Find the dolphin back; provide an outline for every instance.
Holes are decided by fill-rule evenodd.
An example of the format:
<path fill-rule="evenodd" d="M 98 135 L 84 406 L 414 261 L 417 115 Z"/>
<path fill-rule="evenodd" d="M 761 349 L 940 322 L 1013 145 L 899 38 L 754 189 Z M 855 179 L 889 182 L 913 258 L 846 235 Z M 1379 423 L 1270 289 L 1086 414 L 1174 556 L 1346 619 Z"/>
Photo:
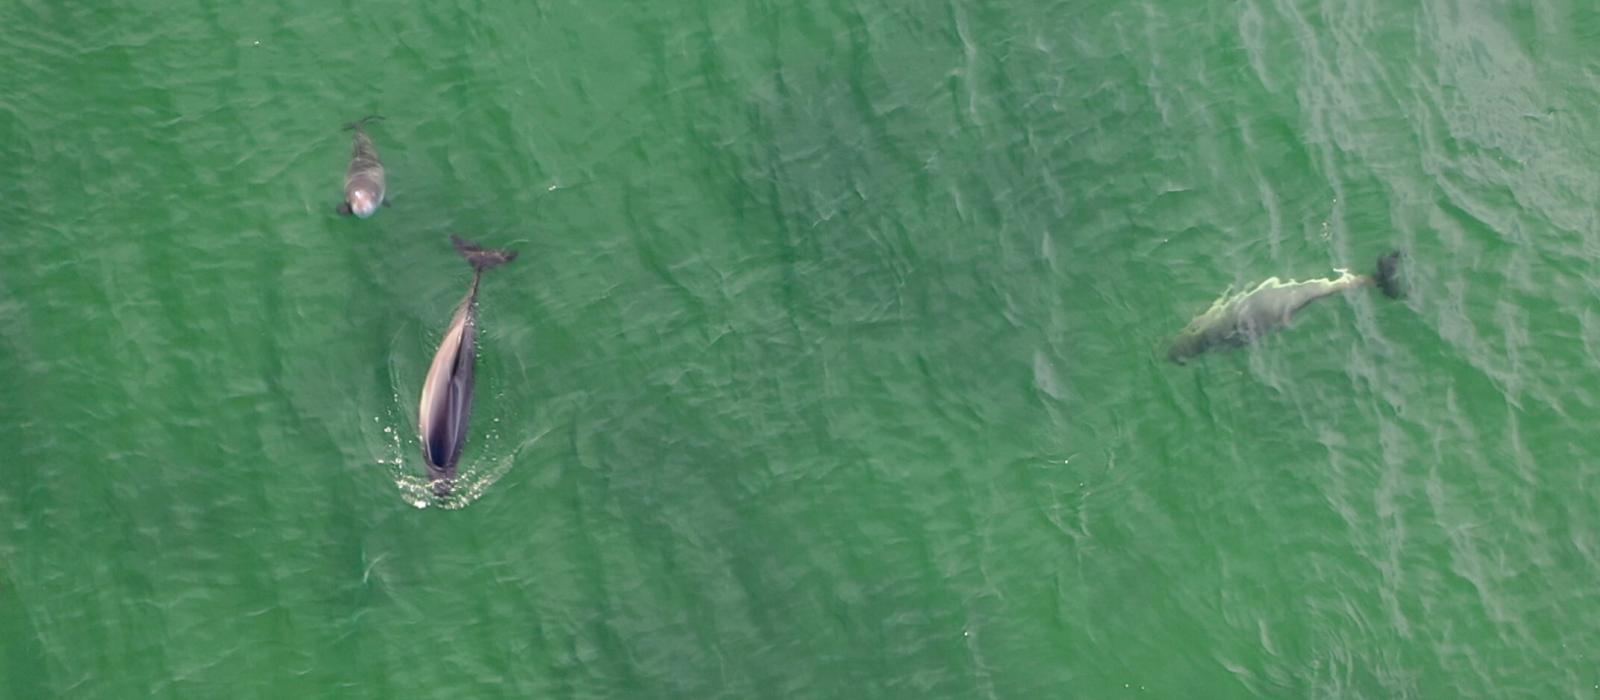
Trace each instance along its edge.
<path fill-rule="evenodd" d="M 369 136 L 363 132 L 357 132 L 353 139 L 352 153 L 349 167 L 347 171 L 347 178 L 354 179 L 358 176 L 365 175 L 376 178 L 383 176 L 383 171 L 381 161 Z"/>
<path fill-rule="evenodd" d="M 346 189 L 350 190 L 357 187 L 366 187 L 381 195 L 384 188 L 386 176 L 381 161 L 371 140 L 364 132 L 357 131 L 353 139 L 352 153 L 346 175 Z"/>
<path fill-rule="evenodd" d="M 419 410 L 419 425 L 430 481 L 446 495 L 464 444 L 467 426 L 470 416 L 474 383 L 475 357 L 475 319 L 471 306 L 477 280 L 457 310 L 432 362 L 424 384 Z"/>
<path fill-rule="evenodd" d="M 1180 364 L 1210 349 L 1239 347 L 1249 344 L 1262 335 L 1289 322 L 1297 311 L 1316 300 L 1351 289 L 1375 285 L 1388 297 L 1396 299 L 1403 297 L 1403 287 L 1399 280 L 1400 251 L 1394 251 L 1380 258 L 1372 275 L 1355 274 L 1345 271 L 1336 279 L 1313 279 L 1301 282 L 1284 282 L 1275 277 L 1268 279 L 1249 291 L 1220 298 L 1205 312 L 1196 317 L 1178 334 L 1168 352 L 1167 360 Z"/>
<path fill-rule="evenodd" d="M 360 120 L 344 125 L 344 129 L 354 131 L 351 161 L 347 174 L 347 182 L 360 174 L 375 174 L 377 179 L 381 181 L 383 174 L 382 166 L 371 140 L 364 131 L 364 126 L 372 121 L 385 119 L 379 115 L 371 115 Z"/>

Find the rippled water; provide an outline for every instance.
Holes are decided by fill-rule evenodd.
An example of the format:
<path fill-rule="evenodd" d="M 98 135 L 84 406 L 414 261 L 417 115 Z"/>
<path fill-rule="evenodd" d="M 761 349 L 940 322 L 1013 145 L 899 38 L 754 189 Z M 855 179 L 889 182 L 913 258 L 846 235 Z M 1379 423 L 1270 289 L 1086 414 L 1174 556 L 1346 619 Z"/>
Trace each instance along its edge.
<path fill-rule="evenodd" d="M 15 2 L 0 5 L 0 640 L 0 697 L 1261 698 L 1593 698 L 1599 690 L 1600 460 L 1586 436 L 1600 403 L 1595 143 L 1600 10 L 1579 4 L 1313 2 L 629 4 L 488 1 L 447 5 Z M 448 232 L 522 253 L 482 281 L 477 400 L 457 498 L 427 499 L 414 414 L 426 364 L 472 274 L 445 240 Z M 1166 340 L 1228 287 L 1366 269 L 1389 249 L 1404 249 L 1407 300 L 1360 292 L 1315 302 L 1284 332 L 1180 367 L 1163 361 Z M 339 125 L 371 113 L 393 205 L 366 222 L 334 216 L 350 141 Z"/>

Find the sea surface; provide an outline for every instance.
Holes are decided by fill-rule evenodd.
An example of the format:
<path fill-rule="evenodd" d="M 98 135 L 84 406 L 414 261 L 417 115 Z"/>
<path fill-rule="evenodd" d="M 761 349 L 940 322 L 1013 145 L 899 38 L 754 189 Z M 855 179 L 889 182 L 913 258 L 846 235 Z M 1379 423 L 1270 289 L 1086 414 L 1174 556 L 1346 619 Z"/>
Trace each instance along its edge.
<path fill-rule="evenodd" d="M 0 0 L 0 699 L 52 698 L 1207 699 L 1600 698 L 1600 4 L 1566 1 L 959 0 L 771 2 Z M 521 255 L 482 277 L 476 407 L 454 495 L 430 497 L 417 436 L 417 398 L 432 354 L 473 273 L 447 242 L 449 232 Z M 1221 294 L 1261 282 L 1361 273 L 1399 248 L 1406 298 L 1359 290 L 1322 300 L 1250 347 L 1167 363 L 1169 339 Z M 390 204 L 367 221 L 335 215 L 351 145 L 343 124 L 373 114 L 368 130 L 388 170 Z"/>

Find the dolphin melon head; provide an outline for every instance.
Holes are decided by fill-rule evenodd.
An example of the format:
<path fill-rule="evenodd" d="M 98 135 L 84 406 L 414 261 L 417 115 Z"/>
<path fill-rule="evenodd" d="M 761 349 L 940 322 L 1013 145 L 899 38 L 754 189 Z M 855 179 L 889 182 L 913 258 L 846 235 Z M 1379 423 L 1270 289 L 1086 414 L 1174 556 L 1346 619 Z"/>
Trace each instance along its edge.
<path fill-rule="evenodd" d="M 370 218 L 377 210 L 379 203 L 370 191 L 360 188 L 351 194 L 349 205 L 352 212 L 362 219 Z"/>
<path fill-rule="evenodd" d="M 1205 336 L 1200 330 L 1193 328 L 1185 328 L 1175 338 L 1167 354 L 1167 360 L 1176 364 L 1184 364 L 1190 359 L 1202 353 L 1207 347 Z"/>

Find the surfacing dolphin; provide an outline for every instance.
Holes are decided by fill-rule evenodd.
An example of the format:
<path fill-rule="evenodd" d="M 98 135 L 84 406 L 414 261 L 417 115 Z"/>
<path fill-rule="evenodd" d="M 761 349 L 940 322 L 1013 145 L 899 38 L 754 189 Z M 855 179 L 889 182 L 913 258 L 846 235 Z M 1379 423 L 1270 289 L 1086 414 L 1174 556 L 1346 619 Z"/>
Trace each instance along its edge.
<path fill-rule="evenodd" d="M 387 204 L 385 197 L 386 176 L 383 166 L 370 139 L 365 133 L 363 127 L 373 120 L 383 120 L 382 116 L 372 115 L 345 125 L 345 129 L 354 131 L 352 154 L 345 178 L 345 199 L 335 210 L 343 217 L 353 213 L 363 219 L 371 217 L 380 204 Z"/>
<path fill-rule="evenodd" d="M 439 498 L 449 495 L 467 431 L 473 394 L 475 354 L 476 296 L 482 271 L 512 261 L 518 251 L 485 249 L 452 233 L 450 239 L 457 252 L 471 264 L 474 272 L 469 290 L 457 308 L 432 362 L 424 383 L 419 407 L 419 429 L 429 480 Z"/>
<path fill-rule="evenodd" d="M 1397 275 L 1400 252 L 1394 251 L 1380 258 L 1373 275 L 1354 274 L 1346 270 L 1336 279 L 1314 279 L 1301 282 L 1283 282 L 1273 276 L 1251 290 L 1231 295 L 1224 293 L 1208 310 L 1196 317 L 1177 335 L 1166 357 L 1169 361 L 1180 364 L 1212 348 L 1234 348 L 1246 345 L 1268 332 L 1288 323 L 1295 313 L 1312 301 L 1351 289 L 1376 285 L 1388 298 L 1397 299 L 1403 294 Z"/>

